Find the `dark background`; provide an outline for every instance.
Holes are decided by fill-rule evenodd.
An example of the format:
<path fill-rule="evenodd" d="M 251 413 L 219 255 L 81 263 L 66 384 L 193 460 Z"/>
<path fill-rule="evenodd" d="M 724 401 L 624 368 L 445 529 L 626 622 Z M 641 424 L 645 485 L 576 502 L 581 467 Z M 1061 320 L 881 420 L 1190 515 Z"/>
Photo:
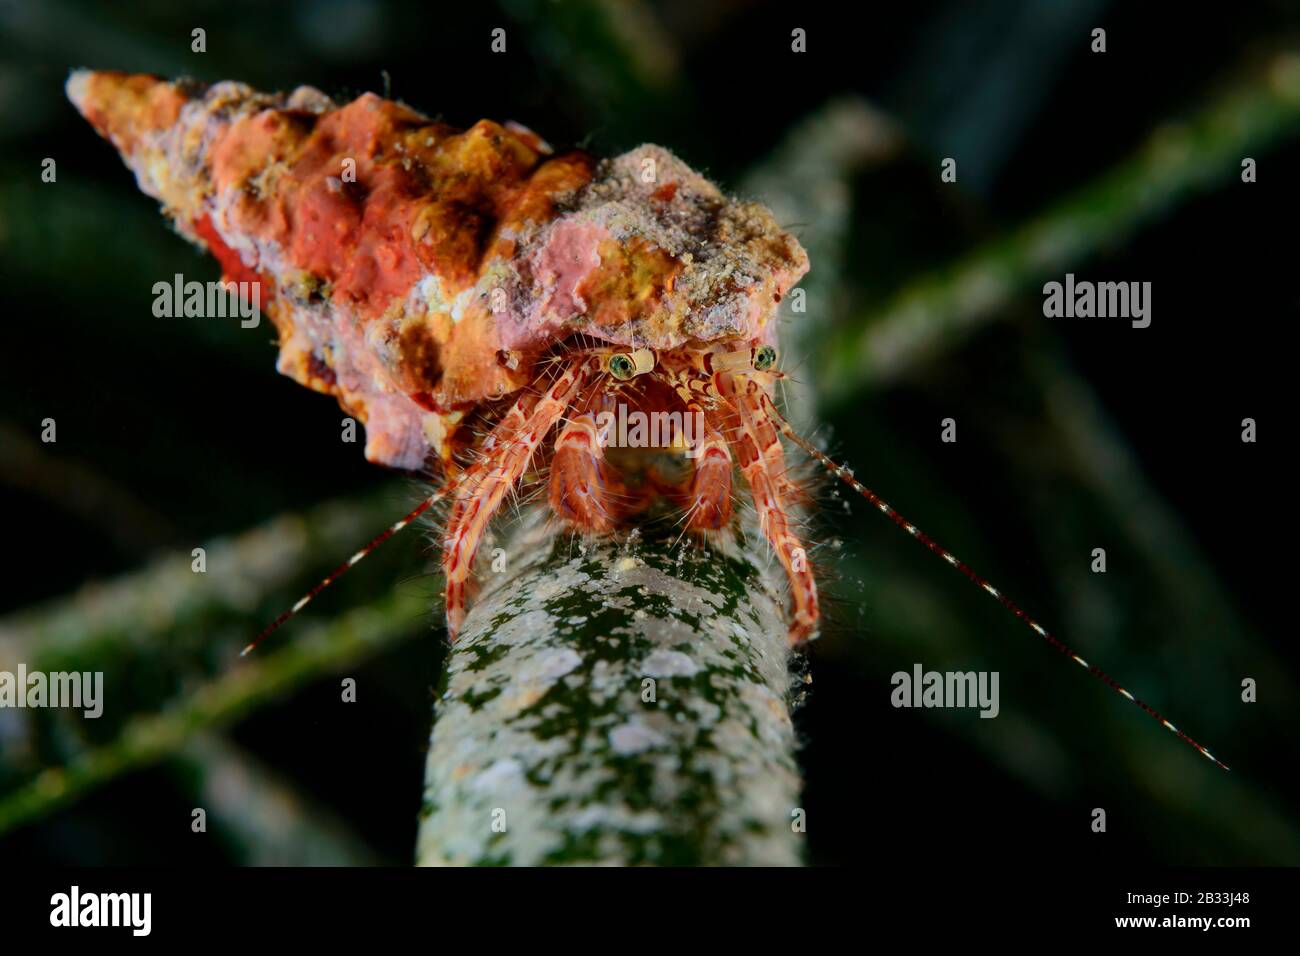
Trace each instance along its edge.
<path fill-rule="evenodd" d="M 812 276 L 841 290 L 834 323 L 866 325 L 890 295 L 1106 172 L 1147 138 L 1296 46 L 1298 18 L 1292 3 L 1237 4 L 1210 14 L 1178 3 L 1032 2 L 830 5 L 699 0 L 655 4 L 358 2 L 97 4 L 0 0 L 0 517 L 6 556 L 0 610 L 16 613 L 289 510 L 379 494 L 397 515 L 412 495 L 340 440 L 336 405 L 275 375 L 270 326 L 152 317 L 152 284 L 173 274 L 216 279 L 218 269 L 179 239 L 61 93 L 69 68 L 83 66 L 244 81 L 267 90 L 311 84 L 341 99 L 390 83 L 392 95 L 461 126 L 483 117 L 519 120 L 561 147 L 580 143 L 602 155 L 657 141 L 731 189 L 834 96 L 856 95 L 894 119 L 906 137 L 901 151 L 852 179 L 852 225 L 841 275 Z M 812 691 L 798 716 L 813 863 L 909 863 L 982 872 L 1002 864 L 1296 863 L 1296 774 L 1290 472 L 1286 465 L 1291 328 L 1300 300 L 1294 285 L 1297 139 L 1293 135 L 1259 155 L 1259 182 L 1245 186 L 1234 167 L 1151 223 L 1011 297 L 990 322 L 929 358 L 822 408 L 827 435 L 863 481 L 1234 767 L 1228 777 L 1041 642 L 861 502 L 847 516 L 827 488 L 818 536 L 844 543 L 828 565 L 828 631 L 812 652 Z M 442 637 L 432 612 L 426 629 L 355 674 L 372 692 L 341 713 L 333 674 L 229 728 L 237 758 L 267 769 L 362 860 L 409 861 Z M 208 840 L 189 833 L 194 777 L 182 760 L 128 774 L 0 840 L 2 858 L 95 864 L 249 861 L 245 847 L 217 820 Z M 1038 286 L 1067 270 L 1085 279 L 1153 282 L 1153 326 L 1044 319 Z M 918 661 L 933 670 L 999 670 L 1004 716 L 892 709 L 889 675 Z M 419 537 L 397 541 L 317 605 L 315 615 L 339 613 L 392 586 L 437 591 Z M 0 734 L 0 797 L 86 746 L 44 727 L 24 748 Z M 320 555 L 298 580 L 219 629 L 225 646 L 273 615 L 346 553 Z M 1104 439 L 1124 460 L 1073 458 L 1061 433 L 1072 423 Z M 1049 415 L 1046 397 L 1063 381 L 1097 402 L 1091 419 L 1071 399 Z M 140 659 L 142 703 L 188 692 L 184 678 L 156 688 Z M 958 157 L 959 183 L 939 184 L 939 158 Z M 1108 574 L 1089 574 L 1090 550 L 1107 547 Z M 957 418 L 959 442 L 939 442 L 939 420 Z M 1240 703 L 1242 678 L 1258 680 L 1260 703 Z M 44 417 L 58 420 L 57 445 L 38 443 Z M 1092 27 L 1107 28 L 1108 52 L 1089 53 Z M 508 53 L 489 53 L 490 30 L 507 29 Z M 808 30 L 808 53 L 790 53 L 791 28 Z M 58 159 L 58 183 L 40 183 L 42 158 Z M 1240 420 L 1258 420 L 1259 443 L 1240 442 Z M 1108 833 L 1090 832 L 1092 808 L 1107 809 Z M 207 30 L 207 53 L 189 52 L 193 27 Z M 798 373 L 817 388 L 815 347 Z"/>

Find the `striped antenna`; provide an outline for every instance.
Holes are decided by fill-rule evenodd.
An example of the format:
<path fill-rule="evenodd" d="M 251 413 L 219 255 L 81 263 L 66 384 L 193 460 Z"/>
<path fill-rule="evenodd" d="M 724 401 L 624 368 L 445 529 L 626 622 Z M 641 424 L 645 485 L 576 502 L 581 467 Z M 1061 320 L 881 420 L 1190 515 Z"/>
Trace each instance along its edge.
<path fill-rule="evenodd" d="M 782 433 L 825 467 L 827 471 L 850 486 L 896 524 L 1002 604 L 1052 647 L 1067 656 L 1095 677 L 1155 719 L 1164 727 L 1225 771 L 1231 769 L 1194 739 L 1178 728 L 1148 704 L 1136 697 L 1100 668 L 1090 664 L 1051 634 L 1010 599 L 901 515 L 876 494 L 858 481 L 848 468 L 837 463 L 797 433 L 777 410 L 770 397 L 763 392 L 764 406 L 771 420 Z"/>
<path fill-rule="evenodd" d="M 382 544 L 415 521 L 431 507 L 446 496 L 459 482 L 455 482 L 450 485 L 440 489 L 426 498 L 415 508 L 368 543 L 301 597 L 292 607 L 281 614 L 264 630 L 242 650 L 241 657 L 249 654 L 268 637 L 307 606 L 312 600 Z"/>

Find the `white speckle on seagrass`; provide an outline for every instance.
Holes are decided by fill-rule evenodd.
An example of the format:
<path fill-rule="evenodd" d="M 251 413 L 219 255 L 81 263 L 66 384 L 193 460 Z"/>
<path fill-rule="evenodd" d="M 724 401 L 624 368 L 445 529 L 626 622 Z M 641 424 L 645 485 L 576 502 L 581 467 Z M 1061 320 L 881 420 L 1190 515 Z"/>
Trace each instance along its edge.
<path fill-rule="evenodd" d="M 500 759 L 490 765 L 473 779 L 470 785 L 474 790 L 494 792 L 518 785 L 523 779 L 523 767 L 518 761 L 507 759 Z"/>
<path fill-rule="evenodd" d="M 642 662 L 641 672 L 646 676 L 657 678 L 662 678 L 678 676 L 693 676 L 700 670 L 690 656 L 680 651 L 661 649 L 651 652 Z"/>
<path fill-rule="evenodd" d="M 609 734 L 610 749 L 615 753 L 622 755 L 639 753 L 654 748 L 667 745 L 668 737 L 639 720 L 633 720 L 615 727 Z"/>
<path fill-rule="evenodd" d="M 519 672 L 519 680 L 526 682 L 553 681 L 568 674 L 581 664 L 582 658 L 573 650 L 566 648 L 558 650 L 541 653 L 528 662 Z"/>

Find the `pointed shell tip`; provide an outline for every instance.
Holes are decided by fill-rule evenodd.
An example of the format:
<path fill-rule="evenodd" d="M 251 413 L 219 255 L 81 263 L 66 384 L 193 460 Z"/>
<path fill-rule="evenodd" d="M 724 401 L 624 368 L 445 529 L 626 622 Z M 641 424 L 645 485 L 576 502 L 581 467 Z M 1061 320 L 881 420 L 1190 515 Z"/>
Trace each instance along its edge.
<path fill-rule="evenodd" d="M 94 72 L 86 69 L 76 69 L 71 72 L 65 85 L 65 91 L 68 98 L 79 110 L 84 112 L 83 105 L 87 96 L 91 78 Z"/>

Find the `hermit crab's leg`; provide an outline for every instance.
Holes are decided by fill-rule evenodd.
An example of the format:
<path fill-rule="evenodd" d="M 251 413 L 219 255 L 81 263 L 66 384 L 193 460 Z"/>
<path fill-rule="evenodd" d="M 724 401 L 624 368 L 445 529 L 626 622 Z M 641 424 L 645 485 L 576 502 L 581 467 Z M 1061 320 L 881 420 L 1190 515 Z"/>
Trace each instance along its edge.
<path fill-rule="evenodd" d="M 458 561 L 453 569 L 450 559 L 452 544 L 463 536 L 467 520 L 480 506 L 478 491 L 485 476 L 500 466 L 517 435 L 525 430 L 540 400 L 539 393 L 530 389 L 524 391 L 476 449 L 477 459 L 460 475 L 460 491 L 448 515 L 444 537 L 443 564 L 445 575 L 445 612 L 450 623 L 454 614 L 462 616 L 466 598 L 465 587 L 469 569 L 461 567 Z"/>
<path fill-rule="evenodd" d="M 704 426 L 703 436 L 695 450 L 694 468 L 689 493 L 689 503 L 686 527 L 692 531 L 718 530 L 727 526 L 732 516 L 732 481 L 733 459 L 724 435 L 715 422 L 715 413 L 706 412 L 696 403 L 687 404 L 687 414 L 698 414 Z"/>
<path fill-rule="evenodd" d="M 549 502 L 551 510 L 562 519 L 582 530 L 599 533 L 609 532 L 615 526 L 611 506 L 611 477 L 604 458 L 604 448 L 608 438 L 608 426 L 601 427 L 596 411 L 588 409 L 571 418 L 561 430 L 556 440 L 549 485 Z"/>
<path fill-rule="evenodd" d="M 504 448 L 513 443 L 518 435 L 526 429 L 538 403 L 542 398 L 544 390 L 537 382 L 525 389 L 480 444 L 475 447 L 476 460 L 461 473 L 458 480 L 462 490 L 446 521 L 446 527 L 451 530 L 462 523 L 466 510 L 474 499 L 474 490 L 487 472 L 497 463 Z M 591 365 L 591 371 L 599 366 Z"/>
<path fill-rule="evenodd" d="M 490 521 L 513 486 L 523 475 L 543 438 L 564 414 L 589 372 L 585 362 L 570 366 L 532 403 L 532 407 L 521 427 L 515 430 L 508 441 L 496 440 L 487 451 L 486 469 L 455 510 L 446 534 L 443 561 L 445 576 L 445 608 L 449 637 L 454 640 L 465 615 L 467 600 L 467 586 L 479 545 Z"/>
<path fill-rule="evenodd" d="M 693 470 L 686 503 L 685 528 L 689 531 L 712 531 L 725 527 L 732 518 L 732 457 L 721 424 L 722 411 L 714 410 L 721 401 L 711 380 L 703 375 L 687 373 L 674 376 L 672 387 L 682 402 L 687 416 L 698 416 L 703 425 L 702 435 L 694 451 Z"/>
<path fill-rule="evenodd" d="M 819 618 L 819 603 L 817 587 L 804 545 L 791 529 L 787 501 L 779 488 L 787 468 L 778 433 L 761 402 L 762 389 L 755 377 L 718 372 L 714 376 L 714 383 L 723 399 L 735 410 L 741 428 L 732 441 L 741 470 L 747 480 L 759 518 L 760 529 L 775 551 L 790 580 L 794 605 L 789 633 L 791 644 L 803 643 L 815 634 Z"/>
<path fill-rule="evenodd" d="M 540 398 L 540 394 L 535 389 L 525 389 L 474 451 L 477 457 L 460 475 L 460 491 L 447 518 L 448 530 L 460 524 L 475 490 L 482 478 L 499 459 L 501 453 L 527 425 Z"/>

